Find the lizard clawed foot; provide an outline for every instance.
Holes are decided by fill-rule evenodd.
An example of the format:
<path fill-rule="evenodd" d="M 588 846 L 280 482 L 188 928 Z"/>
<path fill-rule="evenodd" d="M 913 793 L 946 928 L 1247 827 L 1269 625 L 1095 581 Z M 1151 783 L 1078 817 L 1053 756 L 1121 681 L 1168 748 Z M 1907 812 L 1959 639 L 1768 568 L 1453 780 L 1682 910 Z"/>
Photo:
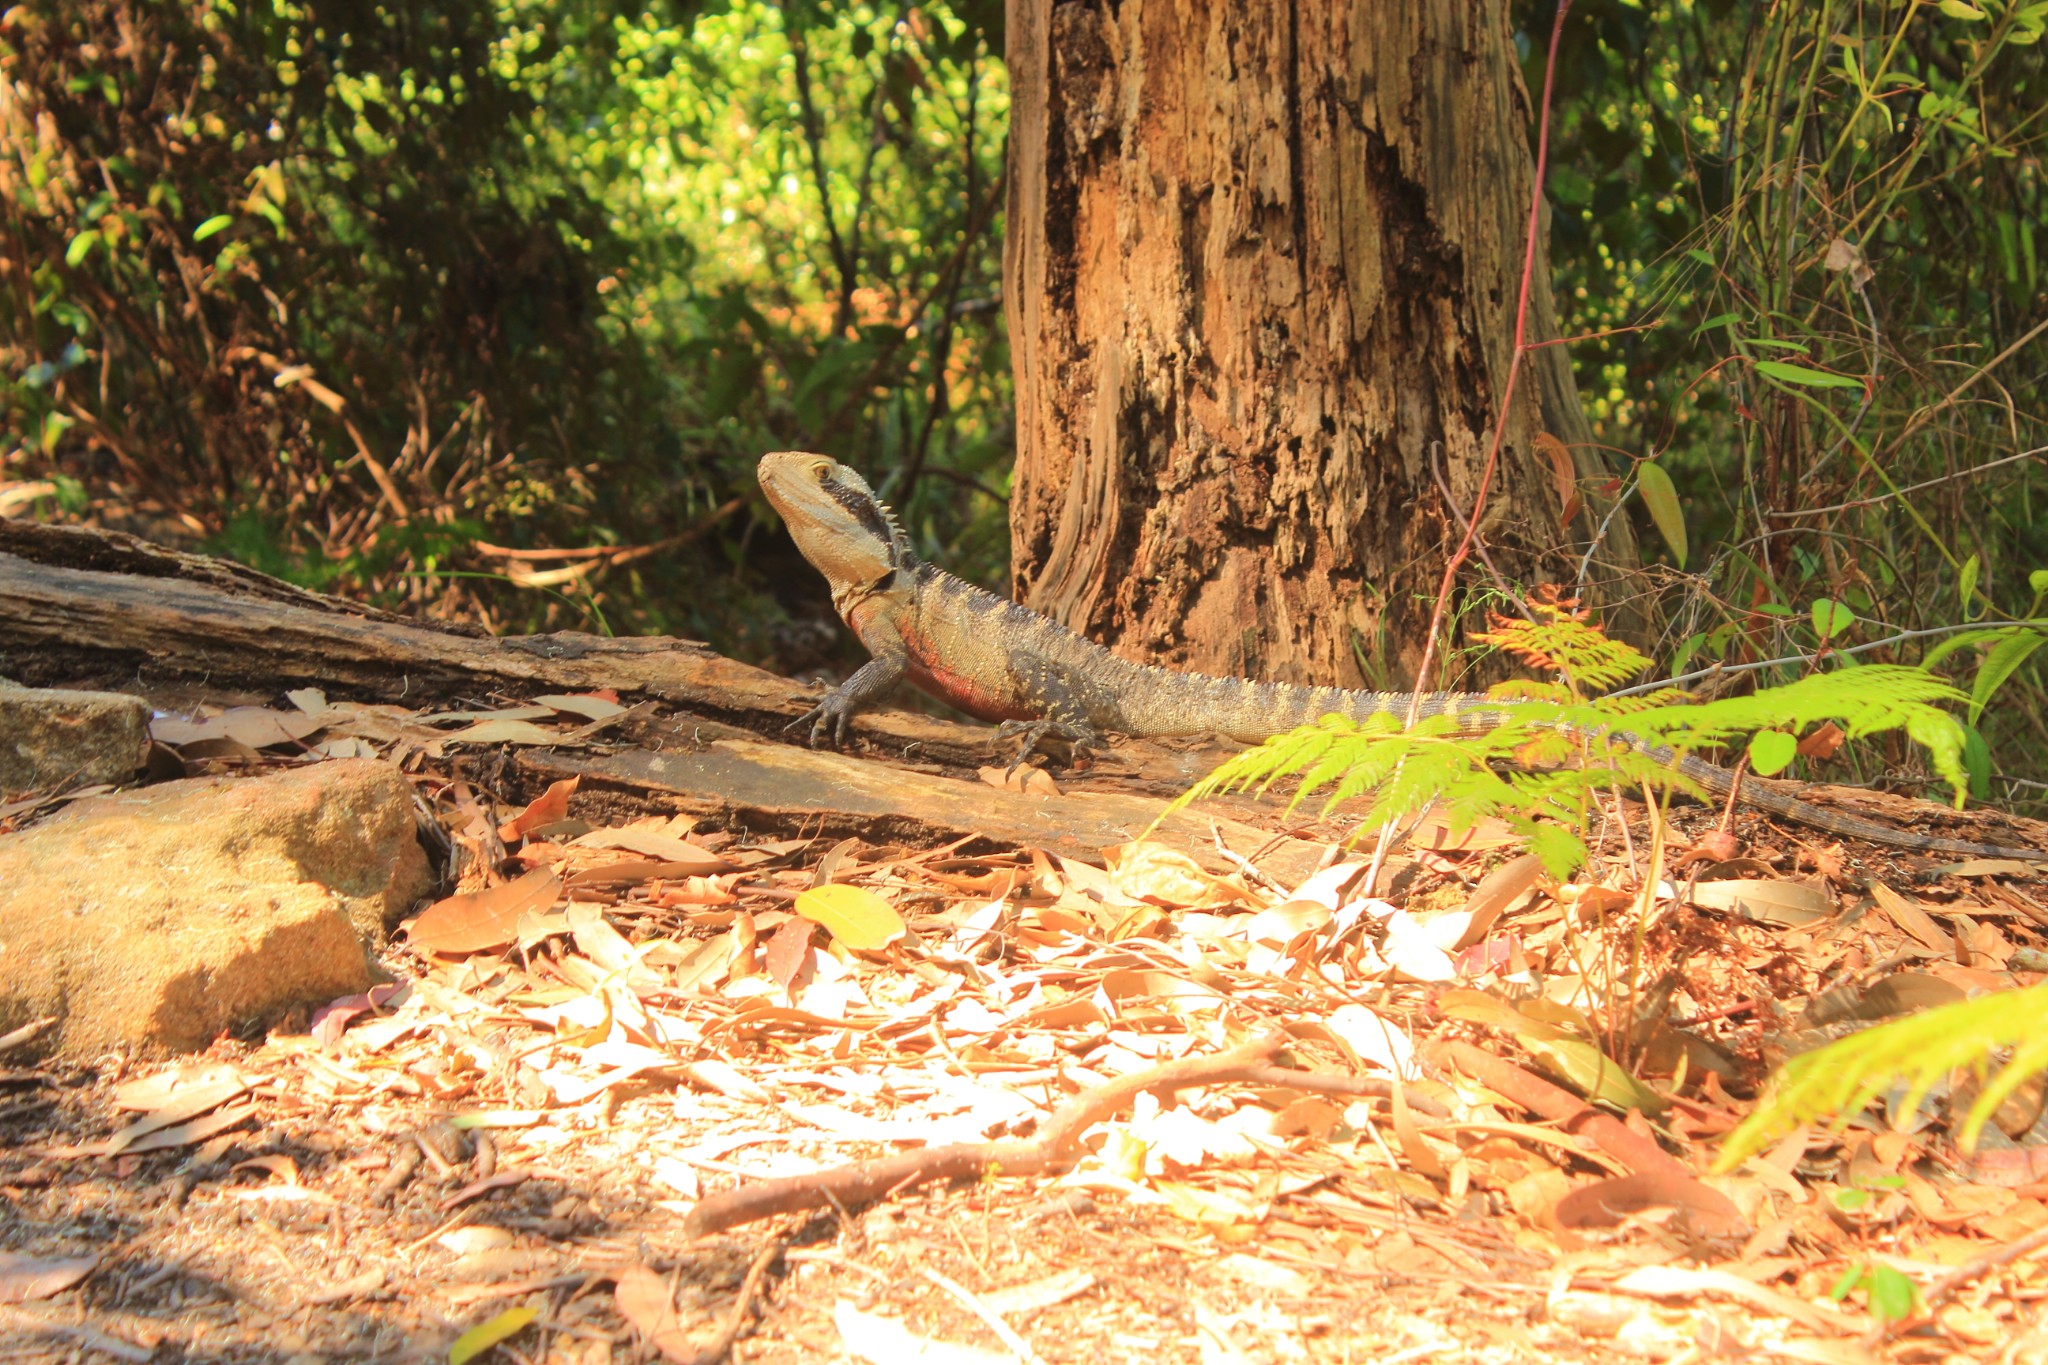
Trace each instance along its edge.
<path fill-rule="evenodd" d="M 1004 771 L 1006 780 L 1017 772 L 1048 737 L 1064 741 L 1069 747 L 1068 763 L 1104 755 L 1100 737 L 1093 728 L 1081 723 L 1044 718 L 1032 721 L 1010 720 L 999 724 L 991 748 L 999 748 L 1012 738 L 1020 740 L 1015 758 Z"/>
<path fill-rule="evenodd" d="M 807 712 L 783 727 L 785 733 L 809 726 L 809 747 L 816 748 L 823 747 L 844 748 L 851 711 L 840 704 L 836 691 L 829 692 Z"/>

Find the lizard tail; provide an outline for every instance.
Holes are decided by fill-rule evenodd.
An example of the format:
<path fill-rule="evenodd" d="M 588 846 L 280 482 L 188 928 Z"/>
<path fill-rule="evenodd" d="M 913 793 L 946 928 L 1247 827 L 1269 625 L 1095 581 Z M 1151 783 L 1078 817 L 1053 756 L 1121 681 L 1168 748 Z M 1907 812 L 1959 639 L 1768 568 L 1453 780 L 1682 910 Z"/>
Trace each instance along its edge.
<path fill-rule="evenodd" d="M 1918 834 L 1800 800 L 1769 781 L 1752 776 L 1743 780 L 1742 799 L 1748 805 L 1808 826 L 1839 835 L 1892 845 L 1916 851 L 1970 856 L 2048 860 L 2048 851 L 1997 845 Z M 1716 796 L 1725 797 L 1735 788 L 1736 776 L 1728 770 L 1691 755 L 1678 756 L 1661 747 L 1643 746 L 1645 753 L 1661 762 L 1674 763 L 1677 771 Z"/>

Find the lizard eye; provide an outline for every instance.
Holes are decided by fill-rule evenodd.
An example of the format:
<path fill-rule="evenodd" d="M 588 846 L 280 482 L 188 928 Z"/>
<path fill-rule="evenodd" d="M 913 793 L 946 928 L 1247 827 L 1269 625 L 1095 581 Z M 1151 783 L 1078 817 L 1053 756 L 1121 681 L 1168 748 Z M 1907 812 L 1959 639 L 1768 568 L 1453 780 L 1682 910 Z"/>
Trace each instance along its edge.
<path fill-rule="evenodd" d="M 812 464 L 812 472 L 821 484 L 829 478 L 832 466 L 830 461 L 820 460 Z"/>

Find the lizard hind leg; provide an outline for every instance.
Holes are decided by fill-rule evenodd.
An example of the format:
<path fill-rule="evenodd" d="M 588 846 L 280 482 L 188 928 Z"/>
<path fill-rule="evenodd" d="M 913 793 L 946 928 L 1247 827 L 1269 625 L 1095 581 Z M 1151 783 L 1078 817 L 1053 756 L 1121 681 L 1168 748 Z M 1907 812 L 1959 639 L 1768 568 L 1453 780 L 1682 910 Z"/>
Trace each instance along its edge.
<path fill-rule="evenodd" d="M 1062 741 L 1069 747 L 1069 762 L 1104 754 L 1102 735 L 1084 721 L 1053 716 L 1032 720 L 1011 720 L 999 724 L 991 748 L 999 749 L 1015 738 L 1019 743 L 1016 755 L 1005 771 L 1006 778 L 1015 773 L 1047 739 Z"/>

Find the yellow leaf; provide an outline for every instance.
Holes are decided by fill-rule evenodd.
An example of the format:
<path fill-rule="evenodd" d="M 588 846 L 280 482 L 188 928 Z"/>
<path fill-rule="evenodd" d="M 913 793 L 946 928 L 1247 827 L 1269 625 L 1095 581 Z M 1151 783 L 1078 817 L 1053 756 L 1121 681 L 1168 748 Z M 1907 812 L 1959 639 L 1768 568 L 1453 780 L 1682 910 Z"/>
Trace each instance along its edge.
<path fill-rule="evenodd" d="M 808 889 L 798 895 L 794 908 L 798 915 L 827 929 L 839 944 L 853 951 L 878 951 L 907 933 L 904 923 L 886 899 L 868 889 L 843 884 L 832 884 Z"/>
<path fill-rule="evenodd" d="M 1180 1182 L 1160 1181 L 1154 1187 L 1174 1213 L 1185 1221 L 1211 1225 L 1228 1225 L 1258 1222 L 1260 1215 L 1253 1208 L 1225 1193 Z"/>
<path fill-rule="evenodd" d="M 518 1333 L 537 1316 L 538 1309 L 523 1306 L 507 1310 L 462 1334 L 449 1349 L 449 1365 L 460 1365 L 483 1354 L 499 1343 Z"/>

